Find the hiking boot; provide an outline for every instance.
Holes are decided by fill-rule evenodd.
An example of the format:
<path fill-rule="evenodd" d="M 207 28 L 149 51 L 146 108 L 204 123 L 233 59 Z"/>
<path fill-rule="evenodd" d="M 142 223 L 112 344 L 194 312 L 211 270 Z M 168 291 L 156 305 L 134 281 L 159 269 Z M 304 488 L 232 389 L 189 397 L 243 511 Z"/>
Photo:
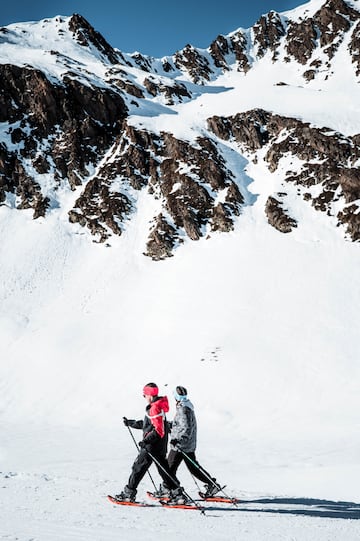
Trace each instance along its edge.
<path fill-rule="evenodd" d="M 171 496 L 171 492 L 169 488 L 163 483 L 162 485 L 161 483 L 159 489 L 155 492 L 155 496 L 161 498 L 170 498 Z"/>
<path fill-rule="evenodd" d="M 205 490 L 204 497 L 207 498 L 212 497 L 216 495 L 221 489 L 221 486 L 217 483 L 215 478 L 212 478 L 212 483 L 205 484 L 206 492 Z"/>
<path fill-rule="evenodd" d="M 134 489 L 129 489 L 126 485 L 124 489 L 120 494 L 114 496 L 115 499 L 119 501 L 123 501 L 134 502 L 135 500 L 137 491 Z"/>
<path fill-rule="evenodd" d="M 168 503 L 168 504 L 173 505 L 182 505 L 187 504 L 189 500 L 188 499 L 186 495 L 184 493 L 182 488 L 180 487 L 170 491 L 170 497 Z"/>

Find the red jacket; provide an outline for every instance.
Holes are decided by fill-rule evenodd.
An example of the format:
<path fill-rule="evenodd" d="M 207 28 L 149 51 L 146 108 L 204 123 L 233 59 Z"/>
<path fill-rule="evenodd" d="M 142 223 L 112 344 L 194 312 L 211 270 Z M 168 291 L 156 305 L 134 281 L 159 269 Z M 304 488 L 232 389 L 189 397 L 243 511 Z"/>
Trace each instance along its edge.
<path fill-rule="evenodd" d="M 165 415 L 169 410 L 169 406 L 168 399 L 165 395 L 164 397 L 159 397 L 150 404 L 146 409 L 146 417 L 150 422 L 152 426 L 151 426 L 145 435 L 144 433 L 144 439 L 148 439 L 146 436 L 151 432 L 154 427 L 157 434 L 162 438 L 165 436 Z M 148 423 L 144 423 L 144 425 L 148 425 Z"/>

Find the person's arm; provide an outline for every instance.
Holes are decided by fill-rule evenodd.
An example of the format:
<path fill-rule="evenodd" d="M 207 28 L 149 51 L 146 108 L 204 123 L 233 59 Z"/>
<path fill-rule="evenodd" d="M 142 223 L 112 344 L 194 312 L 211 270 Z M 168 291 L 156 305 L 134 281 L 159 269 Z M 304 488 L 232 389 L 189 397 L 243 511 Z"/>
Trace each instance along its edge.
<path fill-rule="evenodd" d="M 136 429 L 143 429 L 143 420 L 138 420 L 128 419 L 125 417 L 123 417 L 123 421 L 125 426 Z"/>
<path fill-rule="evenodd" d="M 188 441 L 190 437 L 191 414 L 191 410 L 186 407 L 181 407 L 177 409 L 176 418 L 176 424 L 174 421 L 170 436 L 170 441 L 173 445 L 177 446 L 181 449 Z"/>

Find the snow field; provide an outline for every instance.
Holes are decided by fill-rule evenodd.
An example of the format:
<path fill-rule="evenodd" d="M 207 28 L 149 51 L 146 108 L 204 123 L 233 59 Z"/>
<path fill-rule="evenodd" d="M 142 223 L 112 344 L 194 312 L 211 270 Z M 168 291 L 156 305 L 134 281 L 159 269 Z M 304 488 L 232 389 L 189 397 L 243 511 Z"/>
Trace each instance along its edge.
<path fill-rule="evenodd" d="M 204 539 L 254 541 L 356 541 L 360 538 L 359 487 L 360 483 L 359 388 L 359 246 L 346 241 L 328 216 L 316 212 L 288 187 L 290 211 L 300 221 L 297 230 L 284 236 L 268 226 L 263 203 L 272 191 L 281 187 L 281 171 L 271 175 L 261 162 L 254 164 L 238 153 L 235 144 L 220 143 L 228 164 L 237 169 L 237 180 L 246 202 L 233 232 L 183 244 L 169 260 L 157 264 L 141 255 L 158 203 L 145 192 L 138 195 L 137 212 L 120 238 L 112 238 L 108 246 L 93 244 L 87 231 L 68 222 L 67 212 L 78 195 L 59 190 L 59 203 L 46 218 L 33 221 L 30 211 L 15 211 L 11 199 L 0 207 L 0 428 L 0 539 L 8 541 L 93 541 L 149 539 L 195 541 L 201 532 Z M 199 135 L 208 135 L 206 120 L 210 115 L 230 115 L 258 107 L 352 135 L 360 132 L 358 89 L 345 41 L 337 51 L 330 80 L 305 83 L 299 68 L 269 63 L 266 58 L 245 76 L 232 72 L 199 89 L 196 100 L 170 108 L 149 101 L 130 119 L 135 125 L 194 141 Z M 186 386 L 197 413 L 199 429 L 198 459 L 226 486 L 230 495 L 253 501 L 238 508 L 212 508 L 205 517 L 194 511 L 113 508 L 105 496 L 122 490 L 137 452 L 121 421 L 122 416 L 142 418 L 144 410 L 142 386 L 154 380 L 171 401 L 170 420 L 175 410 L 171 391 L 178 384 Z M 5 59 L 30 63 L 54 77 L 63 73 L 64 65 L 51 55 L 41 54 L 42 36 L 26 54 L 10 45 Z M 92 59 L 79 48 L 67 45 L 63 51 L 94 74 L 93 84 L 99 84 L 106 71 L 101 59 Z M 184 485 L 194 497 L 198 491 L 184 467 L 178 472 Z M 139 488 L 139 499 L 152 487 L 147 476 Z M 317 10 L 319 2 L 314 0 L 306 7 Z M 134 68 L 128 68 L 131 78 L 139 76 Z M 283 80 L 288 86 L 275 86 Z"/>

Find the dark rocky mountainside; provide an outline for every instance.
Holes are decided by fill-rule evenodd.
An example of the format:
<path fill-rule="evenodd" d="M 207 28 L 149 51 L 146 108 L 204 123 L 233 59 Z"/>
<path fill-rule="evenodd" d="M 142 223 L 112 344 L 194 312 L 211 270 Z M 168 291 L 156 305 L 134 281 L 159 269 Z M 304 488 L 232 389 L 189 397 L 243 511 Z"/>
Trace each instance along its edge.
<path fill-rule="evenodd" d="M 310 191 L 302 192 L 303 198 L 311 203 L 314 208 L 330 215 L 334 213 L 333 204 L 342 196 L 348 206 L 335 214 L 339 223 L 345 224 L 349 235 L 354 242 L 360 240 L 360 216 L 357 203 L 360 198 L 360 169 L 354 165 L 359 161 L 360 155 L 359 136 L 345 137 L 326 128 L 320 129 L 295 119 L 274 115 L 262 110 L 255 110 L 248 113 L 244 113 L 228 118 L 213 117 L 208 120 L 209 128 L 221 139 L 236 141 L 243 151 L 253 153 L 262 148 L 267 149 L 263 159 L 267 162 L 269 170 L 273 172 L 277 170 L 283 157 L 291 155 L 303 161 L 302 169 L 295 171 L 289 170 L 284 172 L 284 185 L 292 183 L 306 189 L 317 186 L 317 195 L 313 197 Z M 281 210 L 281 203 L 272 195 L 265 206 L 270 224 L 283 232 L 289 232 L 297 224 Z M 277 194 L 281 197 L 285 194 Z"/>
<path fill-rule="evenodd" d="M 360 135 L 347 136 L 330 129 L 258 108 L 231 116 L 209 116 L 207 123 L 191 141 L 182 139 L 167 131 L 145 129 L 129 121 L 134 112 L 153 107 L 169 108 L 191 102 L 205 86 L 223 74 L 234 71 L 244 78 L 259 63 L 276 63 L 296 67 L 305 85 L 331 78 L 338 49 L 346 44 L 348 57 L 355 77 L 360 77 L 360 13 L 344 0 L 328 0 L 314 15 L 293 20 L 275 12 L 261 17 L 251 30 L 239 30 L 228 36 L 218 36 L 205 51 L 188 45 L 173 56 L 158 60 L 138 54 L 126 55 L 112 48 L 100 34 L 81 16 L 41 21 L 44 32 L 55 27 L 58 49 L 49 49 L 44 45 L 37 46 L 51 69 L 34 60 L 34 65 L 10 62 L 6 47 L 26 46 L 26 30 L 17 32 L 14 26 L 0 29 L 0 87 L 0 203 L 32 211 L 34 220 L 44 216 L 59 205 L 58 193 L 62 190 L 74 191 L 73 205 L 68 211 L 68 221 L 89 230 L 97 242 L 109 241 L 111 235 L 121 235 L 134 214 L 139 193 L 145 190 L 157 210 L 149 227 L 144 253 L 156 261 L 171 256 L 175 248 L 187 238 L 195 241 L 216 231 L 225 232 L 231 231 L 245 203 L 245 189 L 237 180 L 239 171 L 230 168 L 224 149 L 230 147 L 254 163 L 262 160 L 270 172 L 281 176 L 281 190 L 269 194 L 263 210 L 270 224 L 282 233 L 291 233 L 299 224 L 287 206 L 287 188 L 296 186 L 299 199 L 336 220 L 352 241 L 360 241 Z M 296 168 L 287 170 L 282 159 L 291 156 L 302 164 Z M 86 66 L 81 55 L 97 62 L 97 72 Z"/>

